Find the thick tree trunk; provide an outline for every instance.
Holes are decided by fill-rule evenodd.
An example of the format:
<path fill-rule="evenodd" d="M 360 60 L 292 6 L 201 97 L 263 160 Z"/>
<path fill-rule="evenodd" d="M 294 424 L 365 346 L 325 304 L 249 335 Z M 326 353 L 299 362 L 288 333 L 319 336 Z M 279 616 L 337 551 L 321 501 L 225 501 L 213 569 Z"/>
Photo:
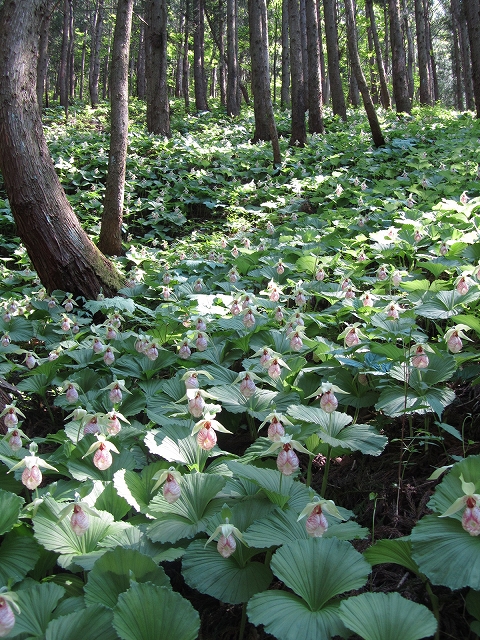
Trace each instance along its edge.
<path fill-rule="evenodd" d="M 419 77 L 420 83 L 419 90 L 420 104 L 425 105 L 433 105 L 433 89 L 429 71 L 429 61 L 426 38 L 425 25 L 426 15 L 425 17 L 423 0 L 415 0 L 415 16 L 418 59 Z"/>
<path fill-rule="evenodd" d="M 17 229 L 41 281 L 49 292 L 58 289 L 90 299 L 96 297 L 102 288 L 105 295 L 113 295 L 122 285 L 122 279 L 113 266 L 93 244 L 82 228 L 70 205 L 60 184 L 44 138 L 36 94 L 36 75 L 39 34 L 42 20 L 48 13 L 48 0 L 7 2 L 0 10 L 0 167 Z"/>
<path fill-rule="evenodd" d="M 340 69 L 338 39 L 339 41 L 336 17 L 335 0 L 323 0 L 324 11 L 325 31 L 327 50 L 329 78 L 332 103 L 332 107 L 334 115 L 338 115 L 346 122 L 347 116 L 345 98 L 343 91 Z"/>
<path fill-rule="evenodd" d="M 392 77 L 395 105 L 397 113 L 411 113 L 411 101 L 409 96 L 405 49 L 404 47 L 401 26 L 400 9 L 398 0 L 389 0 L 390 33 L 392 60 Z"/>
<path fill-rule="evenodd" d="M 288 12 L 288 0 L 282 0 L 282 19 L 281 40 L 282 44 L 281 63 L 281 108 L 284 109 L 290 107 L 290 54 L 289 45 Z"/>
<path fill-rule="evenodd" d="M 123 209 L 129 121 L 128 116 L 128 79 L 130 39 L 134 0 L 118 0 L 114 35 L 110 85 L 112 98 L 111 103 L 111 126 L 108 170 L 101 225 L 98 247 L 104 254 L 117 256 L 122 254 L 122 235 Z"/>
<path fill-rule="evenodd" d="M 410 100 L 413 100 L 414 94 L 414 73 L 413 75 L 415 53 L 411 28 L 410 29 L 409 15 L 406 0 L 402 0 L 401 14 L 403 26 L 403 32 L 405 35 L 407 43 L 407 55 L 406 59 L 407 63 L 407 77 L 408 91 Z"/>
<path fill-rule="evenodd" d="M 476 117 L 480 119 L 480 0 L 463 0 L 467 23 L 469 39 L 472 70 L 473 88 L 476 111 Z"/>
<path fill-rule="evenodd" d="M 317 0 L 307 0 L 306 7 L 307 40 L 308 54 L 308 114 L 308 128 L 310 133 L 324 133 L 323 112 L 322 87 L 319 32 L 318 25 L 318 19 Z"/>
<path fill-rule="evenodd" d="M 222 106 L 226 107 L 227 101 L 227 71 L 225 47 L 225 11 L 223 3 L 223 0 L 218 0 L 219 28 L 219 35 L 218 40 L 219 54 L 218 77 L 218 82 L 220 90 L 220 99 Z"/>
<path fill-rule="evenodd" d="M 239 84 L 238 46 L 238 34 L 237 29 L 238 11 L 237 0 L 227 0 L 227 97 L 226 102 L 227 114 L 231 116 L 238 116 L 240 113 L 241 94 Z"/>
<path fill-rule="evenodd" d="M 207 92 L 204 56 L 204 0 L 193 0 L 194 41 L 194 78 L 195 100 L 195 106 L 197 111 L 208 111 Z"/>
<path fill-rule="evenodd" d="M 190 106 L 190 97 L 189 90 L 190 84 L 189 80 L 190 70 L 188 53 L 189 49 L 189 38 L 190 16 L 190 4 L 189 0 L 186 0 L 185 27 L 184 39 L 183 54 L 183 91 L 185 107 L 185 112 L 189 114 Z"/>
<path fill-rule="evenodd" d="M 291 84 L 291 98 L 292 102 L 291 115 L 291 133 L 289 145 L 303 147 L 306 143 L 305 106 L 305 89 L 304 84 L 301 33 L 300 13 L 299 0 L 289 0 L 288 10 L 289 16 L 290 50 Z"/>
<path fill-rule="evenodd" d="M 373 10 L 373 0 L 365 0 L 365 7 L 367 11 L 372 31 L 373 44 L 375 49 L 375 56 L 377 61 L 378 77 L 380 84 L 380 100 L 384 109 L 389 109 L 392 105 L 390 98 L 390 92 L 388 88 L 387 77 L 383 63 L 382 50 L 380 46 L 380 42 L 378 35 L 377 24 L 375 20 L 375 13 Z"/>
<path fill-rule="evenodd" d="M 466 107 L 469 110 L 474 110 L 475 106 L 473 90 L 473 84 L 470 52 L 468 32 L 464 7 L 464 3 L 459 0 L 455 1 L 459 3 L 459 23 L 460 27 L 459 34 L 460 46 L 462 61 L 462 68 L 465 91 Z"/>
<path fill-rule="evenodd" d="M 150 133 L 170 137 L 171 133 L 170 122 L 170 112 L 167 79 L 167 9 L 166 0 L 148 0 L 146 4 L 146 59 L 147 73 L 146 77 L 147 117 L 147 128 Z"/>
<path fill-rule="evenodd" d="M 359 91 L 360 91 L 372 134 L 373 141 L 376 147 L 384 146 L 385 142 L 378 120 L 377 116 L 361 66 L 358 48 L 354 9 L 352 0 L 344 0 L 347 26 L 347 39 L 350 59 L 357 83 Z"/>
<path fill-rule="evenodd" d="M 104 0 L 97 0 L 96 8 L 92 17 L 92 35 L 89 72 L 89 89 L 91 106 L 94 107 L 98 105 L 99 99 L 100 60 L 100 56 L 103 28 Z"/>
<path fill-rule="evenodd" d="M 269 70 L 267 8 L 265 0 L 248 0 L 248 8 L 251 66 L 252 89 L 254 100 L 254 107 L 255 129 L 253 143 L 262 140 L 271 140 L 272 144 L 274 164 L 281 164 L 281 158 L 277 131 L 274 116 L 270 90 L 270 77 Z"/>

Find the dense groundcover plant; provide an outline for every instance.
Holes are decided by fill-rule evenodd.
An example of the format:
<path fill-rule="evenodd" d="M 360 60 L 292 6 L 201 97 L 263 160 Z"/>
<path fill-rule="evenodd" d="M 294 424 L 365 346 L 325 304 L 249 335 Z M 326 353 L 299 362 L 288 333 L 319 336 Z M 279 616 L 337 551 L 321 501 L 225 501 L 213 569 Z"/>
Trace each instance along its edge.
<path fill-rule="evenodd" d="M 3 252 L 13 257 L 2 262 L 2 308 L 0 320 L 0 365 L 2 377 L 15 386 L 1 416 L 3 433 L 0 448 L 0 637 L 56 640 L 198 638 L 201 617 L 190 601 L 172 586 L 170 568 L 174 562 L 188 587 L 243 610 L 238 636 L 242 637 L 247 620 L 281 640 L 359 636 L 368 639 L 439 637 L 442 620 L 434 587 L 465 590 L 473 632 L 479 629 L 480 460 L 466 453 L 435 474 L 439 481 L 428 505 L 430 514 L 420 519 L 408 537 L 367 544 L 372 532 L 356 523 L 356 514 L 342 506 L 329 483 L 330 462 L 346 454 L 380 457 L 386 446 L 385 421 L 397 422 L 400 448 L 421 429 L 424 447 L 444 432 L 463 440 L 458 430 L 441 419 L 455 399 L 453 380 L 477 383 L 480 281 L 480 185 L 476 158 L 480 125 L 469 116 L 430 109 L 401 120 L 385 113 L 386 147 L 372 150 L 362 114 L 352 113 L 348 126 L 331 118 L 326 136 L 313 136 L 305 149 L 285 149 L 282 166 L 272 167 L 269 146 L 249 144 L 251 114 L 235 122 L 217 113 L 179 117 L 172 140 L 147 136 L 137 124 L 131 132 L 125 224 L 126 255 L 116 260 L 126 276 L 126 287 L 115 298 L 73 299 L 69 292 L 45 292 L 14 236 L 7 202 L 2 200 Z M 56 165 L 71 200 L 92 235 L 97 234 L 109 139 L 94 126 L 104 112 L 78 109 L 72 122 L 60 124 L 53 109 L 45 123 Z M 367 586 L 373 566 L 387 561 L 402 565 L 424 581 L 429 608 L 395 593 L 372 593 Z M 313 461 L 324 461 L 319 481 L 314 482 Z"/>

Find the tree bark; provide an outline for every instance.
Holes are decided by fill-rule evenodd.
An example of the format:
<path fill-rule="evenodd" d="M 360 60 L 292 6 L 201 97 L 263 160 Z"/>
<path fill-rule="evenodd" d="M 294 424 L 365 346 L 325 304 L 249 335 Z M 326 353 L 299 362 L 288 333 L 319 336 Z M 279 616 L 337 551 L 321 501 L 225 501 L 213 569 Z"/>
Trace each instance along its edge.
<path fill-rule="evenodd" d="M 146 70 L 145 47 L 145 23 L 142 14 L 139 21 L 139 31 L 138 54 L 136 68 L 136 85 L 137 97 L 142 100 L 145 100 L 146 96 Z"/>
<path fill-rule="evenodd" d="M 347 121 L 347 116 L 345 99 L 340 71 L 340 66 L 338 40 L 338 34 L 335 4 L 335 0 L 323 0 L 324 12 L 325 32 L 327 51 L 330 88 L 332 103 L 332 108 L 334 115 L 339 115 L 343 121 Z"/>
<path fill-rule="evenodd" d="M 308 59 L 308 129 L 310 133 L 324 133 L 323 110 L 320 45 L 318 22 L 317 0 L 307 0 L 306 5 L 306 15 Z"/>
<path fill-rule="evenodd" d="M 49 0 L 12 1 L 4 4 L 0 10 L 0 167 L 17 229 L 40 279 L 49 292 L 58 289 L 89 299 L 95 298 L 102 289 L 105 295 L 113 295 L 122 285 L 122 279 L 114 267 L 93 244 L 75 216 L 62 188 L 44 138 L 36 93 L 36 77 L 39 35 L 42 19 L 48 14 Z"/>
<path fill-rule="evenodd" d="M 277 131 L 274 116 L 270 90 L 270 77 L 269 70 L 267 9 L 265 0 L 248 0 L 248 10 L 251 64 L 252 86 L 254 101 L 254 109 L 255 129 L 253 143 L 262 140 L 271 140 L 272 144 L 274 164 L 281 164 L 281 158 Z"/>
<path fill-rule="evenodd" d="M 227 114 L 230 116 L 238 116 L 240 113 L 241 94 L 239 84 L 238 46 L 238 33 L 237 29 L 238 11 L 237 0 L 227 0 L 227 97 L 226 102 Z"/>
<path fill-rule="evenodd" d="M 204 50 L 204 0 L 193 0 L 194 43 L 194 75 L 195 105 L 197 111 L 209 111 L 207 99 L 207 90 L 205 73 Z"/>
<path fill-rule="evenodd" d="M 170 137 L 171 133 L 170 120 L 170 112 L 167 79 L 167 9 L 166 0 L 148 0 L 146 4 L 146 64 L 147 68 L 146 83 L 147 111 L 147 128 L 150 133 Z"/>
<path fill-rule="evenodd" d="M 281 63 L 281 108 L 284 109 L 290 107 L 290 62 L 289 41 L 288 18 L 288 0 L 282 0 L 282 17 L 281 40 L 282 44 Z"/>
<path fill-rule="evenodd" d="M 133 7 L 134 0 L 118 0 L 114 36 L 110 86 L 112 99 L 111 104 L 111 126 L 108 170 L 101 225 L 98 247 L 104 254 L 117 256 L 122 254 L 122 234 L 123 210 L 129 122 L 128 115 L 128 85 L 129 55 Z"/>
<path fill-rule="evenodd" d="M 301 35 L 300 11 L 299 0 L 289 0 L 288 10 L 289 18 L 290 50 L 291 86 L 291 133 L 289 145 L 303 147 L 307 141 L 305 119 L 305 92 L 303 70 L 304 70 L 303 63 Z"/>
<path fill-rule="evenodd" d="M 68 64 L 69 30 L 70 24 L 70 0 L 64 0 L 63 5 L 63 21 L 62 40 L 58 78 L 60 98 L 60 106 L 64 107 L 65 111 L 68 111 L 68 74 L 67 70 Z"/>
<path fill-rule="evenodd" d="M 104 0 L 98 0 L 92 18 L 92 36 L 90 60 L 89 75 L 89 89 L 91 106 L 94 107 L 98 105 L 99 99 L 100 60 L 100 55 L 103 30 L 103 22 Z"/>
<path fill-rule="evenodd" d="M 391 109 L 391 101 L 383 59 L 378 34 L 373 6 L 373 0 L 366 0 L 366 7 L 371 27 L 372 36 L 374 44 L 377 66 L 379 76 L 381 104 L 386 109 Z"/>
<path fill-rule="evenodd" d="M 424 7 L 423 0 L 415 0 L 415 14 L 416 32 L 418 56 L 419 80 L 419 92 L 420 104 L 425 105 L 433 105 L 433 92 L 431 80 L 429 72 L 429 61 L 426 41 L 425 22 L 426 17 L 424 11 Z"/>
<path fill-rule="evenodd" d="M 406 62 L 406 58 L 401 28 L 400 9 L 398 0 L 389 0 L 390 34 L 392 61 L 392 77 L 395 105 L 397 113 L 411 113 L 411 101 L 409 95 Z"/>
<path fill-rule="evenodd" d="M 472 70 L 473 89 L 476 111 L 476 117 L 480 119 L 480 0 L 463 0 L 467 23 L 469 39 Z"/>
<path fill-rule="evenodd" d="M 45 16 L 42 22 L 40 31 L 39 50 L 37 69 L 37 77 L 36 81 L 37 91 L 37 99 L 40 111 L 41 113 L 43 102 L 43 98 L 46 87 L 46 82 L 48 66 L 48 44 L 50 24 L 52 15 L 51 10 Z"/>
<path fill-rule="evenodd" d="M 405 35 L 407 43 L 406 59 L 407 63 L 407 79 L 408 91 L 410 100 L 413 100 L 414 94 L 414 76 L 413 72 L 414 64 L 414 56 L 415 58 L 413 39 L 410 25 L 407 5 L 406 0 L 402 0 L 401 14 L 403 25 L 403 32 Z"/>
<path fill-rule="evenodd" d="M 379 123 L 377 116 L 361 66 L 358 48 L 354 9 L 352 0 L 344 0 L 347 28 L 347 40 L 350 59 L 357 83 L 359 91 L 360 91 L 370 127 L 374 144 L 376 147 L 385 146 L 385 141 Z"/>

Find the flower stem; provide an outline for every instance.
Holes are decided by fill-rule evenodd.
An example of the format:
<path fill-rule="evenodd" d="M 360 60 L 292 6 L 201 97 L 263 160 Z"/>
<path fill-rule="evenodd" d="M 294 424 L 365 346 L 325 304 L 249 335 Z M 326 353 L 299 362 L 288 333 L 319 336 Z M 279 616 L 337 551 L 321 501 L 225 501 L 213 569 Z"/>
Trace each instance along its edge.
<path fill-rule="evenodd" d="M 242 613 L 240 625 L 239 630 L 238 640 L 243 640 L 246 624 L 246 608 L 247 604 L 245 601 L 242 605 Z"/>
<path fill-rule="evenodd" d="M 332 448 L 331 445 L 328 445 L 326 460 L 324 468 L 324 473 L 321 487 L 320 494 L 324 499 L 328 480 L 329 469 L 330 465 L 331 453 Z"/>
<path fill-rule="evenodd" d="M 309 487 L 311 486 L 312 473 L 313 455 L 312 453 L 309 457 L 308 465 L 307 469 L 306 486 Z"/>

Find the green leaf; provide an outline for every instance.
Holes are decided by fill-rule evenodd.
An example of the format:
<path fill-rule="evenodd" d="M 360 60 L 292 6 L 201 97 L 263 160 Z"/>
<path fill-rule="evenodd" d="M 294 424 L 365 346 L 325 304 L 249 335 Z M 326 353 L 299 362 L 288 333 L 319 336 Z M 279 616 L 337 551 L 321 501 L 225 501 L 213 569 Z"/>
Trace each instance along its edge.
<path fill-rule="evenodd" d="M 16 621 L 14 629 L 15 634 L 26 633 L 30 636 L 37 637 L 43 637 L 58 601 L 63 597 L 65 590 L 61 587 L 53 583 L 37 584 L 28 589 L 22 589 L 17 592 L 18 596 L 18 603 L 21 613 L 16 616 Z"/>
<path fill-rule="evenodd" d="M 317 611 L 312 611 L 306 602 L 294 594 L 281 591 L 268 591 L 254 595 L 247 605 L 247 614 L 250 622 L 255 625 L 263 625 L 266 632 L 281 640 L 296 640 L 300 637 L 304 640 L 329 640 L 333 637 L 339 636 L 345 638 L 348 632 L 338 615 L 339 602 L 330 604 Z"/>
<path fill-rule="evenodd" d="M 418 566 L 412 557 L 411 542 L 409 538 L 398 538 L 396 539 L 386 539 L 380 540 L 364 551 L 363 555 L 372 566 L 379 564 L 390 563 L 394 563 L 403 566 L 418 575 L 419 571 Z"/>
<path fill-rule="evenodd" d="M 103 640 L 118 640 L 118 636 L 112 626 L 113 612 L 99 604 L 92 604 L 87 610 L 83 609 L 71 612 L 56 619 L 51 621 L 48 625 L 45 635 L 45 640 L 98 640 L 99 637 Z"/>
<path fill-rule="evenodd" d="M 1 506 L 0 515 L 0 535 L 10 530 L 17 523 L 24 502 L 23 498 L 0 488 L 0 502 Z"/>
<path fill-rule="evenodd" d="M 339 615 L 347 627 L 366 640 L 419 640 L 433 635 L 437 628 L 437 622 L 433 614 L 424 606 L 408 600 L 397 593 L 365 593 L 345 600 L 340 604 Z"/>
<path fill-rule="evenodd" d="M 197 540 L 190 544 L 182 560 L 182 572 L 187 584 L 201 592 L 212 596 L 223 602 L 234 604 L 245 602 L 256 593 L 267 589 L 272 579 L 272 574 L 269 568 L 263 563 L 251 561 L 241 566 L 233 556 L 224 559 L 216 549 L 214 541 L 205 547 L 205 541 Z M 242 543 L 237 541 L 237 548 Z"/>
<path fill-rule="evenodd" d="M 6 585 L 10 579 L 14 583 L 20 582 L 26 575 L 30 571 L 34 568 L 36 563 L 40 556 L 40 550 L 39 546 L 34 539 L 29 536 L 16 535 L 13 531 L 5 536 L 0 546 L 0 585 Z"/>
<path fill-rule="evenodd" d="M 155 484 L 153 477 L 157 471 L 170 468 L 168 462 L 155 462 L 143 468 L 140 474 L 136 471 L 121 469 L 114 474 L 113 482 L 118 494 L 124 498 L 130 506 L 134 507 L 138 512 L 147 513 L 148 506 L 154 495 L 152 489 Z"/>
<path fill-rule="evenodd" d="M 305 601 L 312 611 L 318 611 L 334 597 L 344 592 L 362 587 L 365 583 L 370 572 L 371 567 L 362 556 L 347 542 L 333 538 L 311 538 L 306 540 L 300 540 L 281 547 L 274 553 L 271 563 L 271 567 L 276 576 Z"/>
<path fill-rule="evenodd" d="M 114 611 L 114 626 L 121 640 L 196 640 L 200 625 L 199 615 L 188 601 L 179 594 L 167 588 L 149 584 L 141 584 L 133 583 L 128 591 L 120 595 L 118 604 Z"/>
<path fill-rule="evenodd" d="M 203 468 L 208 457 L 214 455 L 219 455 L 220 451 L 216 445 L 211 451 L 206 451 L 199 447 L 195 436 L 191 436 L 191 430 L 177 426 L 170 426 L 170 425 L 158 430 L 154 429 L 148 432 L 145 438 L 145 444 L 152 454 L 157 455 L 170 462 L 174 462 L 185 464 L 191 468 Z"/>
<path fill-rule="evenodd" d="M 89 573 L 87 583 L 84 589 L 86 605 L 98 603 L 113 609 L 117 603 L 118 596 L 129 588 L 132 580 L 136 582 L 148 582 L 156 585 L 169 587 L 170 583 L 163 569 L 156 564 L 153 559 L 135 550 L 118 547 L 106 552 L 102 557 L 98 559 Z"/>
<path fill-rule="evenodd" d="M 89 447 L 98 440 L 92 435 L 87 435 L 80 440 L 71 455 L 67 463 L 67 466 L 71 474 L 75 479 L 83 481 L 90 479 L 94 480 L 107 481 L 112 480 L 115 472 L 120 469 L 128 469 L 133 470 L 136 465 L 135 459 L 128 449 L 124 447 L 118 447 L 121 454 L 112 453 L 112 465 L 105 470 L 98 469 L 93 463 L 94 453 L 86 455 Z M 118 441 L 113 440 L 114 444 Z"/>
<path fill-rule="evenodd" d="M 234 474 L 252 481 L 259 486 L 273 503 L 283 507 L 289 500 L 294 481 L 291 476 L 285 476 L 276 470 L 259 468 L 249 464 L 243 464 L 232 461 L 227 463 L 228 467 L 232 470 Z"/>

